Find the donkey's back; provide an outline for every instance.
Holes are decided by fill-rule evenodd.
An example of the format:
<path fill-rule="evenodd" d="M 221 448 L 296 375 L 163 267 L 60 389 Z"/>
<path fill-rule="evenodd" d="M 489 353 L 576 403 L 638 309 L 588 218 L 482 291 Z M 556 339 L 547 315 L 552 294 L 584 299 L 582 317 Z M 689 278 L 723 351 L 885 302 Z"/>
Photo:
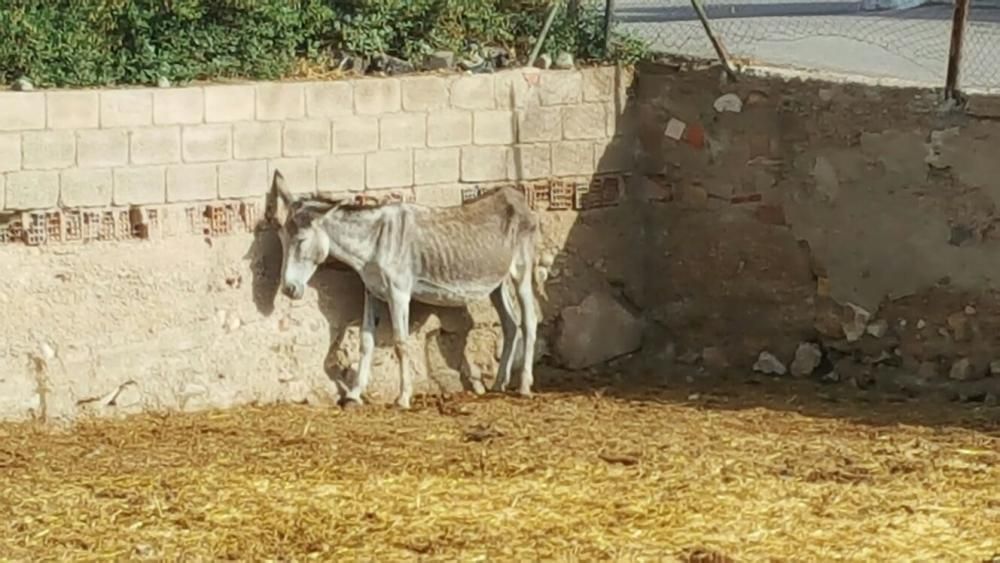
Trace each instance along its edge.
<path fill-rule="evenodd" d="M 530 274 L 538 231 L 538 222 L 522 193 L 512 187 L 505 187 L 466 205 L 443 208 L 433 208 L 403 204 L 396 219 L 403 243 L 408 247 L 415 281 L 414 296 L 417 300 L 440 305 L 459 305 L 488 296 L 516 268 Z"/>

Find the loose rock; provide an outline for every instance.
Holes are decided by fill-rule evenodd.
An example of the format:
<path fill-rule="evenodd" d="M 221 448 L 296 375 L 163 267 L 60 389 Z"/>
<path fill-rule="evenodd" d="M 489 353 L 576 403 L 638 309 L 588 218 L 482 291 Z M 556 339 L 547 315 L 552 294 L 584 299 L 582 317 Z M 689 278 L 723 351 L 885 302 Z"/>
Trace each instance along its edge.
<path fill-rule="evenodd" d="M 542 54 L 536 59 L 535 64 L 536 67 L 546 70 L 552 67 L 552 59 L 550 55 L 546 54 Z"/>
<path fill-rule="evenodd" d="M 569 369 L 581 369 L 596 365 L 639 349 L 642 345 L 643 323 L 607 293 L 591 293 L 578 305 L 565 308 L 561 313 L 561 328 L 555 344 L 555 350 L 562 365 Z"/>
<path fill-rule="evenodd" d="M 722 370 L 727 369 L 730 365 L 724 351 L 720 348 L 712 346 L 704 348 L 701 353 L 702 364 L 709 369 L 718 370 Z"/>
<path fill-rule="evenodd" d="M 436 51 L 426 56 L 423 65 L 424 69 L 429 70 L 444 70 L 453 68 L 455 64 L 455 52 L 443 50 L 444 51 Z"/>
<path fill-rule="evenodd" d="M 783 363 L 776 357 L 772 354 L 766 351 L 762 351 L 759 355 L 757 360 L 753 366 L 753 370 L 759 372 L 766 374 L 783 375 L 787 373 L 787 369 Z"/>
<path fill-rule="evenodd" d="M 954 339 L 959 342 L 966 341 L 970 339 L 969 323 L 968 318 L 964 312 L 954 313 L 948 316 L 946 322 L 951 332 Z"/>
<path fill-rule="evenodd" d="M 868 325 L 866 331 L 868 334 L 876 338 L 882 338 L 887 333 L 888 329 L 888 323 L 885 319 L 880 319 L 873 322 Z"/>
<path fill-rule="evenodd" d="M 848 342 L 854 342 L 860 339 L 865 332 L 871 315 L 868 311 L 856 305 L 848 304 L 853 313 L 853 317 L 850 321 L 843 323 L 842 328 Z"/>
<path fill-rule="evenodd" d="M 949 379 L 960 381 L 967 381 L 981 377 L 984 371 L 977 368 L 973 361 L 968 358 L 963 358 L 953 363 L 949 373 Z"/>
<path fill-rule="evenodd" d="M 995 376 L 1000 376 L 1000 360 L 995 360 L 990 362 L 989 369 L 990 375 Z"/>
<path fill-rule="evenodd" d="M 800 377 L 810 376 L 819 365 L 822 359 L 822 352 L 819 346 L 813 343 L 801 343 L 796 350 L 794 359 L 790 366 L 790 371 L 793 376 Z"/>
<path fill-rule="evenodd" d="M 563 51 L 558 54 L 553 65 L 554 68 L 562 70 L 569 70 L 574 68 L 575 64 L 573 56 L 571 53 Z"/>
<path fill-rule="evenodd" d="M 731 93 L 723 95 L 716 99 L 713 105 L 714 109 L 718 112 L 729 112 L 738 113 L 742 111 L 743 103 L 738 95 Z"/>

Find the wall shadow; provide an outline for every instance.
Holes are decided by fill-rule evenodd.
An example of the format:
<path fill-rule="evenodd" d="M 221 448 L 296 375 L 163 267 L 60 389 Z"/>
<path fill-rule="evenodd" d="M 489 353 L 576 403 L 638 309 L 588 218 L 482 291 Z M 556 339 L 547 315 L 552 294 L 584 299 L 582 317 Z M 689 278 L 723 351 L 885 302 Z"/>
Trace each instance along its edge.
<path fill-rule="evenodd" d="M 594 394 L 626 400 L 690 404 L 713 410 L 766 409 L 850 420 L 875 426 L 900 424 L 967 427 L 1000 436 L 999 377 L 957 384 L 944 376 L 932 382 L 893 362 L 873 362 L 856 350 L 825 350 L 822 363 L 810 377 L 766 376 L 751 369 L 759 351 L 770 350 L 789 364 L 800 342 L 820 342 L 816 327 L 826 301 L 817 294 L 817 263 L 808 246 L 793 233 L 783 205 L 801 189 L 799 147 L 811 139 L 802 120 L 813 119 L 828 127 L 824 116 L 808 117 L 781 83 L 757 78 L 727 85 L 718 66 L 692 72 L 675 64 L 641 64 L 633 78 L 616 72 L 616 87 L 629 93 L 615 98 L 615 143 L 597 159 L 596 170 L 615 170 L 623 149 L 629 153 L 632 170 L 619 206 L 587 210 L 562 218 L 544 217 L 544 224 L 571 223 L 555 262 L 562 274 L 546 284 L 551 300 L 545 304 L 545 338 L 554 343 L 565 329 L 564 312 L 595 292 L 609 296 L 643 323 L 642 348 L 574 372 L 557 352 L 536 368 L 536 388 L 539 393 Z M 713 101 L 731 91 L 748 101 L 740 114 L 714 111 Z M 589 335 L 594 347 L 604 347 L 621 336 L 612 328 Z M 678 138 L 666 128 L 672 119 L 687 125 Z M 850 124 L 836 125 L 845 139 L 862 131 L 849 132 Z"/>

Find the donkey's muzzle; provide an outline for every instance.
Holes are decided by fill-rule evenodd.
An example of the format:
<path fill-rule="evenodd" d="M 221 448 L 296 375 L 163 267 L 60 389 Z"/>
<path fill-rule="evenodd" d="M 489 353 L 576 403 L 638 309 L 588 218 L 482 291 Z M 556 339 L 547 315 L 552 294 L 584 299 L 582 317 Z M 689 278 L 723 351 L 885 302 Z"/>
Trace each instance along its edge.
<path fill-rule="evenodd" d="M 291 299 L 296 300 L 301 299 L 304 294 L 304 286 L 299 284 L 288 283 L 283 285 L 282 290 L 285 295 Z"/>

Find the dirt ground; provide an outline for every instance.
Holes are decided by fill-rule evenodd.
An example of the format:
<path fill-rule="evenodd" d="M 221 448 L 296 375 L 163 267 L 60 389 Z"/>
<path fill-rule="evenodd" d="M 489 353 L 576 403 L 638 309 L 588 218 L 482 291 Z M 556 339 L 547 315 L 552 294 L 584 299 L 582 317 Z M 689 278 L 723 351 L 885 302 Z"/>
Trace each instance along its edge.
<path fill-rule="evenodd" d="M 376 406 L 354 411 L 302 406 L 267 407 L 82 423 L 71 431 L 44 430 L 30 425 L 0 425 L 0 559 L 183 558 L 276 559 L 357 558 L 443 560 L 565 558 L 728 560 L 987 561 L 1000 554 L 1000 413 L 996 407 L 955 403 L 938 398 L 903 398 L 836 385 L 739 377 L 672 382 L 625 388 L 606 376 L 584 379 L 546 372 L 539 380 L 540 393 L 533 401 L 507 397 L 427 399 L 407 414 Z"/>

